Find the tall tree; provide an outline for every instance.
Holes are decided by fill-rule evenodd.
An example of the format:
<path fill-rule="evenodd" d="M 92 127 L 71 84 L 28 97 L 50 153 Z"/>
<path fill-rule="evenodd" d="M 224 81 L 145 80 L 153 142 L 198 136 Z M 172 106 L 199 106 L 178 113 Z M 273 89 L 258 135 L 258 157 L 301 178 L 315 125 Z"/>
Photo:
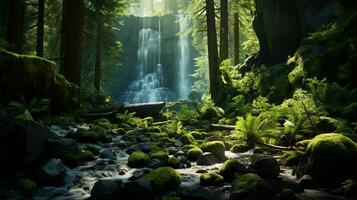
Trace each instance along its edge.
<path fill-rule="evenodd" d="M 80 86 L 81 74 L 81 65 L 82 43 L 82 36 L 84 17 L 84 0 L 63 0 L 63 7 L 62 26 L 61 49 L 61 60 L 62 58 L 61 67 L 61 71 L 66 78 L 70 81 Z"/>
<path fill-rule="evenodd" d="M 217 41 L 216 24 L 215 19 L 215 13 L 214 0 L 206 0 L 206 14 L 207 30 L 208 50 L 209 70 L 210 88 L 210 92 L 213 100 L 217 100 L 219 94 L 220 80 L 219 82 L 220 77 L 219 62 L 218 52 Z"/>
<path fill-rule="evenodd" d="M 234 65 L 238 65 L 240 61 L 239 57 L 240 55 L 240 42 L 239 19 L 239 15 L 238 11 L 234 13 Z"/>
<path fill-rule="evenodd" d="M 95 10 L 96 18 L 95 16 L 96 26 L 96 35 L 95 54 L 95 61 L 94 80 L 94 87 L 98 90 L 96 91 L 100 91 L 101 75 L 101 62 L 102 44 L 101 39 L 102 29 L 102 25 L 101 21 L 100 12 L 101 7 L 100 0 L 96 0 L 95 3 Z"/>
<path fill-rule="evenodd" d="M 220 60 L 221 62 L 227 59 L 228 59 L 228 0 L 220 0 L 220 7 L 221 5 L 220 12 L 220 53 Z"/>
<path fill-rule="evenodd" d="M 37 32 L 37 39 L 36 52 L 37 56 L 42 57 L 43 57 L 44 51 L 44 44 L 43 46 L 44 38 L 44 16 L 45 4 L 45 0 L 38 0 L 38 7 Z"/>
<path fill-rule="evenodd" d="M 9 3 L 8 15 L 7 36 L 7 41 L 13 46 L 9 49 L 17 53 L 22 53 L 22 49 L 24 44 L 24 25 L 25 5 L 25 0 L 10 0 Z"/>

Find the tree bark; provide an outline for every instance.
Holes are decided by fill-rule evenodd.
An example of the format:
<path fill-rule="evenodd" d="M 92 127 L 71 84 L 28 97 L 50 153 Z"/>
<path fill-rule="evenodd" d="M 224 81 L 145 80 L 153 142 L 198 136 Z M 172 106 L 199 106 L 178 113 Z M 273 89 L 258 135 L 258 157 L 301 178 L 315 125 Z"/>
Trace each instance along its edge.
<path fill-rule="evenodd" d="M 10 49 L 10 50 L 17 53 L 22 53 L 22 49 L 24 44 L 24 25 L 25 5 L 25 1 L 23 0 L 10 0 L 9 3 L 8 23 L 7 28 L 7 38 L 8 42 L 13 46 Z"/>
<path fill-rule="evenodd" d="M 215 19 L 215 15 L 214 0 L 206 0 L 206 9 L 207 31 L 208 47 L 209 69 L 210 91 L 213 101 L 217 100 L 219 93 L 219 76 L 220 78 L 219 63 L 218 53 L 217 42 L 217 37 Z"/>
<path fill-rule="evenodd" d="M 94 86 L 97 90 L 98 92 L 100 91 L 101 79 L 101 47 L 101 31 L 102 31 L 101 27 L 101 23 L 99 17 L 99 10 L 97 10 L 96 24 L 97 24 L 96 40 L 95 59 L 95 63 L 94 82 Z"/>
<path fill-rule="evenodd" d="M 239 12 L 235 12 L 237 13 L 234 13 L 234 65 L 238 65 L 240 62 L 240 41 L 239 18 Z"/>
<path fill-rule="evenodd" d="M 221 17 L 220 24 L 220 60 L 221 62 L 227 59 L 228 59 L 228 18 L 228 0 L 221 0 L 220 7 L 221 5 L 220 12 Z"/>
<path fill-rule="evenodd" d="M 67 80 L 79 86 L 80 86 L 81 76 L 81 65 L 82 43 L 83 20 L 84 18 L 84 0 L 63 0 L 62 32 L 61 51 L 61 56 L 62 60 L 61 65 L 63 75 L 65 76 Z"/>
<path fill-rule="evenodd" d="M 38 12 L 37 29 L 37 41 L 36 52 L 37 56 L 42 57 L 43 57 L 44 49 L 43 45 L 44 37 L 44 10 L 45 0 L 38 0 Z"/>

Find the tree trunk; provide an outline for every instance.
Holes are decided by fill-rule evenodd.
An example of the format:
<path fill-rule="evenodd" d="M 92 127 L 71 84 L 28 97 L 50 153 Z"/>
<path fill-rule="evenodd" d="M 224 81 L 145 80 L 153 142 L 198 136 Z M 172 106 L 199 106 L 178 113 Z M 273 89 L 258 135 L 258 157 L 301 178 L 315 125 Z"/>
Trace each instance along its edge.
<path fill-rule="evenodd" d="M 80 86 L 81 76 L 81 65 L 82 43 L 83 20 L 84 16 L 84 0 L 63 0 L 62 32 L 61 51 L 61 56 L 62 60 L 61 65 L 63 75 L 65 76 L 67 80 L 79 86 Z"/>
<path fill-rule="evenodd" d="M 220 60 L 221 62 L 227 59 L 228 59 L 228 0 L 221 0 L 221 5 L 220 12 L 221 17 L 220 24 Z"/>
<path fill-rule="evenodd" d="M 99 19 L 99 11 L 97 11 L 97 17 L 96 21 L 97 27 L 96 40 L 95 59 L 95 63 L 94 82 L 94 86 L 97 90 L 98 92 L 100 91 L 101 75 L 101 37 L 101 31 L 102 31 L 101 27 L 101 23 Z"/>
<path fill-rule="evenodd" d="M 217 42 L 217 37 L 215 19 L 215 15 L 214 0 L 206 0 L 206 7 L 207 29 L 208 48 L 209 68 L 210 91 L 212 98 L 214 101 L 218 98 L 219 92 L 219 76 L 220 78 L 219 63 L 218 53 Z"/>
<path fill-rule="evenodd" d="M 234 65 L 238 65 L 240 62 L 240 45 L 240 41 L 239 18 L 239 12 L 235 12 L 237 13 L 234 13 Z"/>
<path fill-rule="evenodd" d="M 18 53 L 22 53 L 22 49 L 24 44 L 24 25 L 25 5 L 25 1 L 23 0 L 10 0 L 9 2 L 9 6 L 7 34 L 7 38 L 8 42 L 12 45 L 11 51 Z"/>
<path fill-rule="evenodd" d="M 36 52 L 37 56 L 42 57 L 43 57 L 43 50 L 44 32 L 44 8 L 45 0 L 38 0 L 38 12 L 37 29 L 37 41 Z"/>

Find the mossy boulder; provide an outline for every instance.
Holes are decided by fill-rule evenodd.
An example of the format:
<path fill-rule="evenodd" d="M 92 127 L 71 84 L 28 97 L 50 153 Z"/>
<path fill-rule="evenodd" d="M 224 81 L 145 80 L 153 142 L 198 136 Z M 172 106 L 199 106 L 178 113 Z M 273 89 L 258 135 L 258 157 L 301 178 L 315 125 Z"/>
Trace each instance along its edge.
<path fill-rule="evenodd" d="M 237 176 L 245 174 L 248 171 L 246 167 L 236 159 L 231 159 L 227 161 L 226 161 L 220 169 L 220 174 L 225 178 L 223 179 L 227 182 L 230 182 L 234 180 Z"/>
<path fill-rule="evenodd" d="M 253 171 L 259 175 L 261 177 L 267 179 L 273 179 L 278 177 L 280 173 L 280 167 L 276 159 L 271 156 L 262 154 L 258 154 L 254 156 L 251 163 L 249 167 L 249 170 Z"/>
<path fill-rule="evenodd" d="M 174 169 L 178 169 L 180 166 L 180 161 L 175 157 L 170 157 L 168 160 L 168 166 L 174 168 Z"/>
<path fill-rule="evenodd" d="M 317 136 L 310 142 L 299 166 L 299 175 L 307 174 L 312 176 L 315 180 L 322 184 L 333 184 L 346 179 L 353 178 L 357 178 L 357 144 L 347 137 L 343 135 L 334 133 L 328 134 L 322 134 Z"/>
<path fill-rule="evenodd" d="M 200 181 L 201 185 L 205 187 L 212 186 L 222 186 L 224 184 L 224 180 L 223 176 L 220 175 L 216 173 L 202 173 L 200 177 Z"/>
<path fill-rule="evenodd" d="M 156 159 L 160 160 L 163 164 L 167 164 L 169 159 L 169 156 L 167 152 L 163 151 L 160 151 L 153 153 L 151 156 L 152 159 Z"/>
<path fill-rule="evenodd" d="M 223 117 L 224 113 L 224 110 L 222 108 L 216 107 L 208 107 L 210 108 L 206 108 L 201 115 L 202 119 L 209 120 L 218 121 L 218 119 Z"/>
<path fill-rule="evenodd" d="M 146 180 L 150 181 L 153 189 L 156 193 L 163 193 L 175 190 L 179 186 L 181 182 L 179 173 L 171 167 L 162 167 L 153 170 L 147 174 L 142 177 Z"/>
<path fill-rule="evenodd" d="M 76 131 L 78 132 L 71 132 L 68 134 L 67 135 L 68 138 L 71 138 L 79 142 L 95 143 L 98 142 L 110 142 L 111 140 L 106 134 L 106 130 L 103 128 L 98 126 L 94 126 L 89 129 L 80 128 Z"/>
<path fill-rule="evenodd" d="M 230 149 L 231 152 L 236 153 L 243 153 L 248 151 L 252 149 L 252 147 L 246 144 L 237 144 L 233 145 Z"/>
<path fill-rule="evenodd" d="M 128 166 L 134 168 L 142 168 L 147 166 L 150 159 L 150 157 L 146 154 L 140 151 L 135 151 L 129 156 L 128 161 Z"/>
<path fill-rule="evenodd" d="M 187 159 L 192 162 L 197 162 L 198 159 L 202 156 L 203 152 L 200 148 L 196 147 L 191 149 L 187 152 Z"/>
<path fill-rule="evenodd" d="M 193 131 L 189 133 L 197 140 L 203 140 L 207 137 L 207 133 L 205 132 L 203 132 Z"/>
<path fill-rule="evenodd" d="M 210 141 L 212 142 L 207 142 L 202 145 L 201 148 L 203 152 L 211 152 L 218 160 L 223 161 L 227 159 L 225 155 L 225 146 L 223 142 L 219 141 Z"/>
<path fill-rule="evenodd" d="M 197 142 L 194 137 L 190 134 L 185 134 L 181 136 L 179 140 L 181 142 L 183 143 L 181 144 L 188 145 L 193 144 L 197 144 Z"/>
<path fill-rule="evenodd" d="M 296 200 L 297 198 L 293 190 L 289 189 L 283 189 L 281 192 L 276 195 L 275 194 L 274 200 Z"/>
<path fill-rule="evenodd" d="M 55 63 L 49 61 L 39 57 L 33 56 L 20 55 L 0 49 L 0 102 L 5 104 L 13 100 L 20 100 L 21 97 L 28 101 L 34 98 L 46 98 L 51 100 L 51 110 L 57 113 L 64 110 L 68 110 L 72 109 L 78 105 L 79 90 L 77 86 L 69 82 L 61 75 L 57 73 Z"/>
<path fill-rule="evenodd" d="M 282 156 L 279 160 L 280 163 L 285 166 L 298 166 L 301 159 L 303 155 L 303 152 L 297 151 L 289 151 L 291 152 L 287 152 L 284 154 Z"/>
<path fill-rule="evenodd" d="M 271 188 L 269 184 L 262 179 L 261 177 L 256 174 L 250 173 L 248 173 L 243 175 L 236 178 L 232 183 L 230 198 L 230 199 L 234 200 L 237 199 L 249 199 L 264 200 L 268 200 L 273 199 L 274 193 Z"/>

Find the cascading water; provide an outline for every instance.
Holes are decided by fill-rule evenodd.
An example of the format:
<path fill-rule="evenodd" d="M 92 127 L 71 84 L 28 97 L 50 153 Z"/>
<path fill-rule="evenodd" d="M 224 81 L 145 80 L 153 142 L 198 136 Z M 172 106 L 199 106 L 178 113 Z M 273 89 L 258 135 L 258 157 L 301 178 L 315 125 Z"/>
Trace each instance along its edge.
<path fill-rule="evenodd" d="M 138 62 L 137 66 L 138 74 L 138 79 L 129 86 L 129 90 L 125 93 L 124 98 L 125 103 L 143 103 L 148 102 L 169 101 L 173 99 L 174 95 L 168 88 L 164 87 L 163 67 L 161 63 L 161 21 L 159 16 L 159 30 L 154 30 L 154 18 L 150 17 L 141 17 L 141 25 L 142 27 L 139 34 L 139 46 L 137 54 L 138 56 Z"/>
<path fill-rule="evenodd" d="M 185 35 L 182 33 L 189 28 L 188 25 L 187 21 L 184 16 L 184 15 L 180 14 L 177 16 L 178 20 L 180 33 L 179 35 L 178 48 L 178 68 L 179 76 L 178 85 L 179 97 L 182 99 L 187 99 L 190 91 L 190 83 L 189 70 L 191 58 L 190 57 L 190 47 L 189 38 Z"/>

